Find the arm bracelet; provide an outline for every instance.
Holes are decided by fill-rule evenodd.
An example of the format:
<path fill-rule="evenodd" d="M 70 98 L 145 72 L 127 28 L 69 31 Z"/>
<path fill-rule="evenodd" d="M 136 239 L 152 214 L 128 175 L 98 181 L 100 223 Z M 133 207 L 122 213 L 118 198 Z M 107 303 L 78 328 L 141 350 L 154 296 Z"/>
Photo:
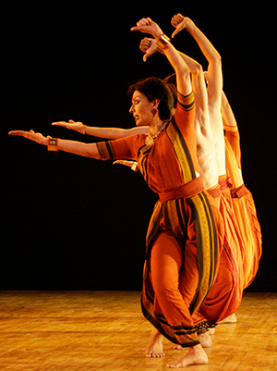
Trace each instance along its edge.
<path fill-rule="evenodd" d="M 170 37 L 169 39 L 165 34 L 162 34 L 159 39 L 158 39 L 156 43 L 157 45 L 158 46 L 162 49 L 164 49 L 170 41 Z"/>
<path fill-rule="evenodd" d="M 48 138 L 48 143 L 47 147 L 48 151 L 58 151 L 58 139 L 54 138 Z"/>

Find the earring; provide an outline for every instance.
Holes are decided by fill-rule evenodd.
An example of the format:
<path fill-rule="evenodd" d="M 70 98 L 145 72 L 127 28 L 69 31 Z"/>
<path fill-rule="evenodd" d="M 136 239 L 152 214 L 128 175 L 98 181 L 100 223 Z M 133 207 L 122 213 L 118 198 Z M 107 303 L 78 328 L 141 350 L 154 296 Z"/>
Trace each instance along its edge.
<path fill-rule="evenodd" d="M 158 111 L 156 107 L 153 107 L 151 110 L 152 115 L 155 116 Z"/>

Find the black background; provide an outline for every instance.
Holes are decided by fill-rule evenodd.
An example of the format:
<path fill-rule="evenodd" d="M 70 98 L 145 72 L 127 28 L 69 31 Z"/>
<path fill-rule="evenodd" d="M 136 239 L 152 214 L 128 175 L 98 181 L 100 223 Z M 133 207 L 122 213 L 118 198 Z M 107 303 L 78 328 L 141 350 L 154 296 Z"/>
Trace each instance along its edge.
<path fill-rule="evenodd" d="M 238 121 L 241 137 L 243 180 L 254 196 L 263 234 L 263 254 L 258 275 L 247 291 L 276 291 L 276 192 L 275 145 L 276 129 L 275 103 L 276 70 L 275 65 L 276 33 L 273 20 L 273 6 L 244 5 L 240 2 L 225 3 L 219 8 L 212 2 L 186 5 L 184 1 L 150 6 L 143 3 L 109 3 L 63 5 L 57 2 L 54 6 L 48 4 L 9 9 L 4 20 L 3 67 L 2 166 L 4 174 L 2 181 L 2 239 L 0 253 L 0 280 L 2 289 L 56 289 L 141 290 L 146 228 L 157 196 L 150 191 L 141 176 L 124 167 L 60 152 L 47 152 L 46 148 L 23 138 L 7 136 L 8 131 L 15 129 L 34 130 L 50 136 L 89 142 L 99 140 L 50 125 L 54 121 L 72 119 L 93 126 L 115 126 L 128 128 L 134 126 L 133 118 L 128 112 L 130 102 L 126 95 L 127 85 L 139 78 L 155 75 L 163 78 L 173 72 L 165 57 L 154 55 L 145 64 L 138 46 L 143 34 L 129 31 L 141 17 L 151 16 L 170 37 L 173 30 L 170 21 L 172 16 L 179 12 L 191 18 L 213 43 L 222 56 L 225 91 Z M 206 69 L 206 62 L 190 35 L 185 30 L 173 40 L 175 46 L 198 60 Z"/>

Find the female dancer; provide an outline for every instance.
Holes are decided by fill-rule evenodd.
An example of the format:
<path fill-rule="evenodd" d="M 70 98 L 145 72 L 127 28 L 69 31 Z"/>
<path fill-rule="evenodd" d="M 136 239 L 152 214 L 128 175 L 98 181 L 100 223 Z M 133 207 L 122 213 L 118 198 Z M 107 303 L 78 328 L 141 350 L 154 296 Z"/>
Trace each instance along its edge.
<path fill-rule="evenodd" d="M 225 231 L 223 249 L 220 253 L 219 268 L 216 281 L 202 306 L 198 312 L 194 314 L 194 324 L 200 327 L 197 333 L 206 331 L 208 326 L 203 326 L 204 322 L 208 322 L 213 325 L 225 319 L 237 311 L 241 302 L 243 290 L 242 242 L 232 207 L 230 191 L 228 187 L 225 162 L 224 140 L 222 119 L 220 110 L 221 106 L 221 98 L 223 81 L 222 74 L 221 60 L 220 56 L 211 43 L 189 18 L 184 18 L 180 14 L 172 18 L 172 23 L 176 28 L 174 36 L 185 27 L 197 41 L 209 63 L 206 78 L 210 81 L 207 89 L 204 83 L 204 77 L 202 67 L 195 61 L 184 54 L 180 53 L 190 70 L 192 77 L 192 86 L 196 103 L 195 130 L 197 145 L 197 156 L 199 161 L 201 178 L 206 190 L 216 198 L 223 220 Z M 127 129 L 86 127 L 79 123 L 71 122 L 69 123 L 61 122 L 53 124 L 73 129 L 77 129 L 82 132 L 98 136 L 123 137 L 140 130 L 147 132 L 148 128 L 139 128 Z M 141 42 L 140 49 L 145 52 L 143 60 L 146 61 L 149 56 L 157 51 L 163 52 L 152 39 L 145 39 Z M 138 169 L 135 163 L 122 160 L 115 161 L 130 166 L 134 170 Z M 211 342 L 207 338 L 203 341 L 201 333 L 201 343 L 206 346 Z M 221 224 L 217 223 L 218 234 L 220 234 Z"/>
<path fill-rule="evenodd" d="M 241 161 L 240 138 L 236 119 L 225 93 L 222 91 L 222 101 L 221 110 L 224 124 L 225 136 L 226 161 L 228 177 L 230 178 L 231 187 L 230 188 L 232 199 L 232 204 L 233 208 L 241 235 L 243 243 L 242 245 L 244 279 L 243 288 L 245 288 L 251 284 L 257 273 L 262 252 L 262 239 L 261 228 L 257 216 L 256 208 L 252 194 L 245 185 L 243 180 L 241 166 Z"/>
<path fill-rule="evenodd" d="M 151 189 L 159 194 L 159 200 L 155 206 L 149 225 L 146 242 L 146 258 L 142 299 L 142 309 L 145 316 L 156 328 L 152 335 L 153 342 L 158 343 L 161 333 L 175 343 L 189 348 L 189 352 L 176 361 L 169 364 L 168 367 L 182 367 L 192 364 L 204 364 L 208 362 L 208 357 L 199 342 L 192 315 L 202 304 L 213 283 L 216 271 L 217 239 L 212 210 L 213 205 L 210 204 L 199 174 L 194 127 L 195 110 L 189 71 L 186 64 L 156 23 L 149 18 L 140 20 L 132 30 L 150 33 L 161 47 L 176 73 L 178 93 L 178 103 L 174 118 L 170 117 L 173 101 L 171 92 L 161 79 L 149 78 L 131 86 L 132 104 L 130 111 L 133 115 L 137 126 L 149 126 L 149 135 L 141 134 L 113 141 L 86 144 L 79 142 L 48 138 L 34 132 L 12 131 L 10 135 L 20 135 L 44 145 L 48 145 L 49 149 L 60 150 L 103 160 L 125 158 L 138 161 L 141 172 Z"/>

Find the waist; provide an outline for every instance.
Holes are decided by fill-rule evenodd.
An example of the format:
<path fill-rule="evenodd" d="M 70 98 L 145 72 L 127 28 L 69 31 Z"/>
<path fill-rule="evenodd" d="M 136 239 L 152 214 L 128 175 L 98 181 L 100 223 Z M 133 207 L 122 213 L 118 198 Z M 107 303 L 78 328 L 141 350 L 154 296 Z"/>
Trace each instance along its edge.
<path fill-rule="evenodd" d="M 224 190 L 232 187 L 232 185 L 230 181 L 230 178 L 225 175 L 221 175 L 223 176 L 219 176 L 219 182 L 220 190 Z"/>
<path fill-rule="evenodd" d="M 176 199 L 185 198 L 189 198 L 203 191 L 204 187 L 200 176 L 197 178 L 185 184 L 175 188 L 159 193 L 159 197 L 161 202 L 165 202 L 169 200 Z"/>
<path fill-rule="evenodd" d="M 221 196 L 220 187 L 218 184 L 217 186 L 211 189 L 207 190 L 208 193 L 215 199 Z"/>
<path fill-rule="evenodd" d="M 240 198 L 247 194 L 248 193 L 246 188 L 244 184 L 239 187 L 235 189 L 232 189 L 231 192 L 231 197 L 234 198 Z"/>

